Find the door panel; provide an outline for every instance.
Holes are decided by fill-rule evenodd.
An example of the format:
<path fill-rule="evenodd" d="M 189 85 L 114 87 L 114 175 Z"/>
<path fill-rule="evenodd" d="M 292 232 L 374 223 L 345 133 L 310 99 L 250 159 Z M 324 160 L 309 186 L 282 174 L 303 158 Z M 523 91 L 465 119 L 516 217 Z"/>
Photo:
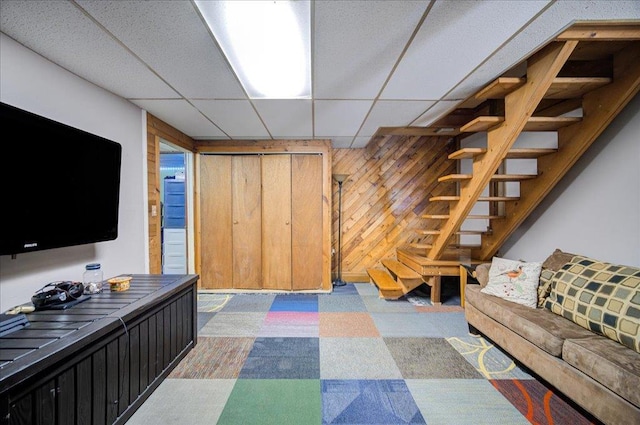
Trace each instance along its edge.
<path fill-rule="evenodd" d="M 262 228 L 261 223 L 261 170 L 260 157 L 255 155 L 247 156 L 234 156 L 232 160 L 233 212 L 233 288 L 240 289 L 262 289 L 261 247 Z"/>
<path fill-rule="evenodd" d="M 233 263 L 232 240 L 232 188 L 231 184 L 232 156 L 202 155 L 201 160 L 201 245 L 202 267 L 200 284 L 203 289 L 215 289 L 230 288 L 232 284 Z"/>
<path fill-rule="evenodd" d="M 322 288 L 322 240 L 322 157 L 318 155 L 292 155 L 292 215 L 292 284 L 294 290 L 317 289 Z"/>
<path fill-rule="evenodd" d="M 291 268 L 291 155 L 267 155 L 262 157 L 262 189 L 263 193 L 262 202 L 262 224 L 263 289 L 292 290 Z"/>

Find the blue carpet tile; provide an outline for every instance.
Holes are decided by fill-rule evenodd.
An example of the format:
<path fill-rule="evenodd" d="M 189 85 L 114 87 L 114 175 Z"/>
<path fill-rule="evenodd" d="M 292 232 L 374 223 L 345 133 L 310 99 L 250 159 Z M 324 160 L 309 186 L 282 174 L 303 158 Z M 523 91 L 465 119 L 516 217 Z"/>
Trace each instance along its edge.
<path fill-rule="evenodd" d="M 310 294 L 288 294 L 286 295 L 277 295 L 274 300 L 269 311 L 306 312 L 318 312 L 318 296 Z"/>
<path fill-rule="evenodd" d="M 422 424 L 426 423 L 404 380 L 325 380 L 321 383 L 323 424 Z"/>
<path fill-rule="evenodd" d="M 198 342 L 126 424 L 131 425 L 171 425 L 228 424 L 232 425 L 409 424 L 501 425 L 562 423 L 599 424 L 592 417 L 555 394 L 526 370 L 518 366 L 506 353 L 483 338 L 469 334 L 456 284 L 442 284 L 442 306 L 431 306 L 428 288 L 421 287 L 404 297 L 392 301 L 381 299 L 375 286 L 367 283 L 358 283 L 334 288 L 332 293 L 312 294 L 239 293 L 227 294 L 202 292 L 198 294 Z"/>
<path fill-rule="evenodd" d="M 239 379 L 319 379 L 320 375 L 319 350 L 319 338 L 301 338 L 256 338 L 252 349 L 240 373 Z"/>

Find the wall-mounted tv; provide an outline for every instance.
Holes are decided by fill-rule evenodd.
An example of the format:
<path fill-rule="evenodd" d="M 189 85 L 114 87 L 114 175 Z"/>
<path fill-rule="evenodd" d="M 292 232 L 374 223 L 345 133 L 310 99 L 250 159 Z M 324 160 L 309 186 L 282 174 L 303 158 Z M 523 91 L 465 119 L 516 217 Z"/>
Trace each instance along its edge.
<path fill-rule="evenodd" d="M 0 126 L 3 136 L 3 143 L 0 169 L 2 173 L 0 243 L 0 255 L 7 255 L 114 240 L 118 235 L 118 218 L 122 146 L 115 142 L 0 102 Z"/>

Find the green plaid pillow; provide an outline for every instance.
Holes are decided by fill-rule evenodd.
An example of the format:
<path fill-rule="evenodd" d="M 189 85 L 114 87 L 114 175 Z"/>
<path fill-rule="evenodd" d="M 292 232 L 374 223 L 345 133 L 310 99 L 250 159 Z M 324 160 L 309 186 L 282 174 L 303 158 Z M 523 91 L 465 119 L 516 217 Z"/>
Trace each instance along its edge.
<path fill-rule="evenodd" d="M 620 343 L 640 353 L 640 268 L 600 262 L 583 256 L 576 256 L 555 273 L 552 282 L 552 288 L 544 307 L 570 320 L 583 327 Z"/>

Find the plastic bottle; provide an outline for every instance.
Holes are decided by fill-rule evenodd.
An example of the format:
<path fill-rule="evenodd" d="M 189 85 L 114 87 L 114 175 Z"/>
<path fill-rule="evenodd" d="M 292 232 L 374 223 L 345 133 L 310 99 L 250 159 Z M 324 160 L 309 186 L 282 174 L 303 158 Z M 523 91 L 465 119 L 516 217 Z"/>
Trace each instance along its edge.
<path fill-rule="evenodd" d="M 93 263 L 85 265 L 85 271 L 83 275 L 84 292 L 89 294 L 93 294 L 101 292 L 103 288 L 103 273 L 101 269 L 101 265 L 98 263 Z"/>

